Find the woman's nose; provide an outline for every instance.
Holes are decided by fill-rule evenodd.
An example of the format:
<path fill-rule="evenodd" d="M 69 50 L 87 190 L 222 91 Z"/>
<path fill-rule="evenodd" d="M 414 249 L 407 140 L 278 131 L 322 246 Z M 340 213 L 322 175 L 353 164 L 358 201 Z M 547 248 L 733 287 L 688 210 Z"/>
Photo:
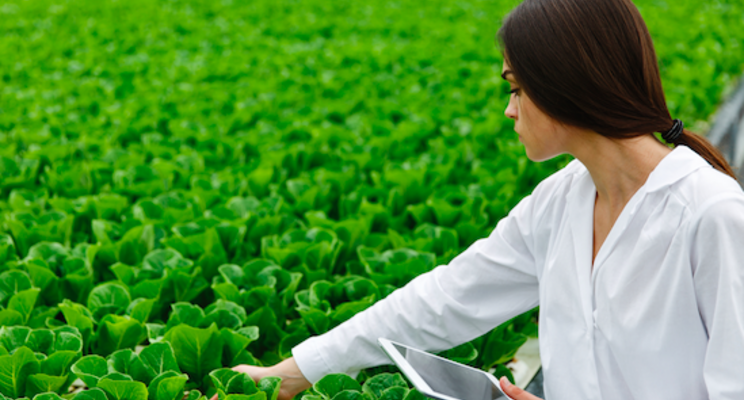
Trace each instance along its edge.
<path fill-rule="evenodd" d="M 516 106 L 512 100 L 510 100 L 508 105 L 504 112 L 505 116 L 511 119 L 516 120 L 516 119 L 518 115 Z"/>

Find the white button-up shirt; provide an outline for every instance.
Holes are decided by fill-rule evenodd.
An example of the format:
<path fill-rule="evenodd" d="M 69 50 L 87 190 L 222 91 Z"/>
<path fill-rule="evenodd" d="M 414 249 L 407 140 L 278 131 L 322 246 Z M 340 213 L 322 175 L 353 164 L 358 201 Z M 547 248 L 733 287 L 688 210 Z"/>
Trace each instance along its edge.
<path fill-rule="evenodd" d="M 487 238 L 480 239 L 452 261 L 421 276 L 328 333 L 307 340 L 292 350 L 301 372 L 313 383 L 328 373 L 355 373 L 363 368 L 390 363 L 376 342 L 379 336 L 437 352 L 478 337 L 516 315 L 540 305 L 539 339 L 547 400 L 569 399 L 640 400 L 676 399 L 744 399 L 744 194 L 736 181 L 712 168 L 703 158 L 685 146 L 678 146 L 659 163 L 647 180 L 626 205 L 592 263 L 595 186 L 586 168 L 577 160 L 544 181 L 503 219 Z"/>

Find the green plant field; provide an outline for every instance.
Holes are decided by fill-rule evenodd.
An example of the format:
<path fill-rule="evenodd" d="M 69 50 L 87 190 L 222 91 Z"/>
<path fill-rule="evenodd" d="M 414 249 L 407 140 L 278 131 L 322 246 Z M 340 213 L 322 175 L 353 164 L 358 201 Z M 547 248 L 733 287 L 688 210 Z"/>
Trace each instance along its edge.
<path fill-rule="evenodd" d="M 502 59 L 494 40 L 501 18 L 517 3 L 476 0 L 390 1 L 69 1 L 31 0 L 0 3 L 0 398 L 103 400 L 195 400 L 218 393 L 221 400 L 276 400 L 278 380 L 269 378 L 256 383 L 226 368 L 242 363 L 270 365 L 290 356 L 290 348 L 310 336 L 328 331 L 425 271 L 445 263 L 477 239 L 486 236 L 501 218 L 542 179 L 567 163 L 567 157 L 538 164 L 528 161 L 504 113 L 508 87 L 499 77 Z M 726 89 L 744 70 L 744 6 L 738 1 L 642 1 L 637 2 L 654 36 L 672 116 L 704 129 Z M 449 358 L 509 375 L 504 365 L 528 337 L 537 335 L 534 310 L 503 325 L 484 336 L 445 353 Z M 343 375 L 333 375 L 316 384 L 306 400 L 420 400 L 420 396 L 388 367 L 363 372 L 356 382 Z M 75 380 L 92 390 L 68 394 Z"/>

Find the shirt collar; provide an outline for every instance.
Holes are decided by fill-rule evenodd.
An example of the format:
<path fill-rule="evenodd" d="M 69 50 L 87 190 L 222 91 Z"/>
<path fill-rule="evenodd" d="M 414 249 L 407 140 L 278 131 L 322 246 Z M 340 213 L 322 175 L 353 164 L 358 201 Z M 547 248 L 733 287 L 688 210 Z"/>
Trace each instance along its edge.
<path fill-rule="evenodd" d="M 701 168 L 710 167 L 707 161 L 687 146 L 678 145 L 668 154 L 664 157 L 650 174 L 643 186 L 639 190 L 638 195 L 643 196 L 647 193 L 656 191 L 672 185 L 693 172 Z M 577 160 L 573 160 L 581 166 L 579 174 L 581 177 L 571 189 L 568 194 L 569 201 L 573 204 L 580 204 L 579 200 L 585 197 L 590 197 L 592 206 L 594 204 L 595 186 L 589 173 L 585 166 Z"/>
<path fill-rule="evenodd" d="M 672 185 L 700 168 L 711 167 L 709 163 L 701 156 L 693 150 L 686 146 L 682 145 L 678 145 L 666 156 L 661 161 L 651 173 L 644 184 L 645 192 L 652 192 Z"/>

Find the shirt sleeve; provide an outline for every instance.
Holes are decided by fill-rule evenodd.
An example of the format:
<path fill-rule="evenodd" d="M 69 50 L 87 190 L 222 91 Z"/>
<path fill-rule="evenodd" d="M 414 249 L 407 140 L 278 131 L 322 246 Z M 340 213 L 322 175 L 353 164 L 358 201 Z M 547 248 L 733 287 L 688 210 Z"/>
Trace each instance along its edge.
<path fill-rule="evenodd" d="M 527 196 L 496 227 L 488 237 L 478 240 L 449 263 L 417 277 L 402 288 L 323 335 L 310 338 L 292 349 L 292 353 L 304 376 L 313 383 L 330 373 L 346 373 L 354 375 L 364 368 L 391 363 L 376 341 L 382 337 L 429 351 L 445 350 L 478 337 L 511 318 L 538 305 L 538 280 L 536 276 L 532 225 L 534 203 L 532 196 Z"/>
<path fill-rule="evenodd" d="M 692 260 L 695 289 L 700 313 L 708 335 L 708 341 L 703 369 L 704 379 L 711 400 L 736 399 L 744 399 L 744 194 L 736 193 L 727 195 L 711 204 L 702 213 L 693 239 Z"/>

